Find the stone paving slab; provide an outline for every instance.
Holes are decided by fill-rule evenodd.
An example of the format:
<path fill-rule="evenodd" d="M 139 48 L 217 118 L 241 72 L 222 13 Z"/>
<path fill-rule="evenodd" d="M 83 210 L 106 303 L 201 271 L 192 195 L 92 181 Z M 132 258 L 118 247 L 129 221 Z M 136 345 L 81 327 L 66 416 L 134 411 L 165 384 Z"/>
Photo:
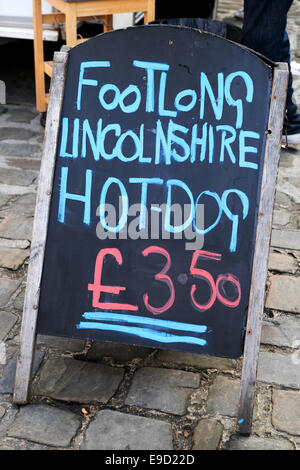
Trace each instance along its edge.
<path fill-rule="evenodd" d="M 0 130 L 0 140 L 12 140 L 10 139 L 17 140 L 27 140 L 40 134 L 30 129 L 26 129 L 19 126 L 15 126 L 17 127 L 1 127 Z"/>
<path fill-rule="evenodd" d="M 300 277 L 294 277 L 286 275 L 279 275 L 275 276 L 270 276 L 270 287 L 267 294 L 265 305 L 266 308 L 281 310 L 285 311 L 290 312 L 300 313 Z"/>
<path fill-rule="evenodd" d="M 38 173 L 35 171 L 30 170 L 26 169 L 22 169 L 0 168 L 0 183 L 9 184 L 11 185 L 20 184 L 24 186 L 28 186 L 32 184 L 36 179 L 38 177 Z"/>
<path fill-rule="evenodd" d="M 117 344 L 108 342 L 94 342 L 91 348 L 88 352 L 87 356 L 88 360 L 94 361 L 98 361 L 106 357 L 112 358 L 116 361 L 120 362 L 125 363 L 134 359 L 142 358 L 146 358 L 153 350 L 149 348 L 140 347 L 121 344 Z"/>
<path fill-rule="evenodd" d="M 264 451 L 273 450 L 294 450 L 294 446 L 289 440 L 282 438 L 278 438 L 258 437 L 254 436 L 250 437 L 242 437 L 234 437 L 230 439 L 229 449 L 232 450 L 266 450 Z"/>
<path fill-rule="evenodd" d="M 284 226 L 285 226 L 289 223 L 291 215 L 289 211 L 281 209 L 280 210 L 276 209 L 273 212 L 273 225 Z"/>
<path fill-rule="evenodd" d="M 135 373 L 125 404 L 154 409 L 173 414 L 182 415 L 186 412 L 187 403 L 193 389 L 199 387 L 200 383 L 200 378 L 199 374 L 189 372 L 148 367 L 140 369 Z"/>
<path fill-rule="evenodd" d="M 297 188 L 297 184 L 299 184 L 299 178 L 298 178 L 292 182 L 292 178 L 290 176 L 289 181 L 286 181 L 280 185 L 280 189 L 292 199 L 292 201 L 299 205 L 300 201 L 300 191 L 298 187 Z"/>
<path fill-rule="evenodd" d="M 160 420 L 139 416 L 135 416 L 111 410 L 104 410 L 98 412 L 95 418 L 89 426 L 83 443 L 81 447 L 82 450 L 168 450 L 173 449 L 172 440 L 172 429 L 170 424 Z"/>
<path fill-rule="evenodd" d="M 0 379 L 0 394 L 13 394 L 14 390 L 15 380 L 15 375 L 17 363 L 17 354 L 16 353 L 12 359 L 9 362 L 4 369 L 4 371 Z M 33 363 L 32 378 L 34 377 L 37 372 L 44 357 L 44 352 L 36 349 Z"/>
<path fill-rule="evenodd" d="M 83 403 L 98 402 L 106 403 L 110 399 L 117 389 L 123 377 L 123 370 L 105 365 L 70 359 L 54 358 L 47 360 L 41 371 L 40 379 L 34 389 L 34 394 L 38 395 L 47 396 L 58 400 Z"/>
<path fill-rule="evenodd" d="M 33 157 L 39 158 L 42 149 L 39 144 L 13 142 L 11 143 L 1 141 L 0 144 L 0 156 L 13 156 L 25 158 L 35 158 Z"/>
<path fill-rule="evenodd" d="M 15 249 L 16 248 L 9 249 L 0 246 L 0 267 L 9 269 L 15 271 L 21 266 L 22 266 L 24 262 L 29 256 L 30 255 L 29 250 Z"/>
<path fill-rule="evenodd" d="M 229 377 L 225 376 L 217 376 L 214 381 L 209 391 L 206 409 L 209 414 L 219 414 L 227 416 L 236 417 L 237 415 L 238 406 L 240 393 L 240 380 L 235 380 Z"/>
<path fill-rule="evenodd" d="M 23 169 L 27 169 L 34 170 L 38 172 L 41 164 L 39 159 L 34 159 L 28 158 L 25 160 L 20 157 L 21 158 L 15 157 L 5 157 L 4 156 L 3 161 L 8 167 L 11 167 Z M 35 180 L 36 184 L 37 180 Z"/>
<path fill-rule="evenodd" d="M 62 337 L 58 337 L 41 335 L 37 335 L 37 345 L 42 348 L 46 348 L 52 351 L 55 351 L 56 354 L 61 354 L 61 355 L 70 353 L 79 352 L 84 349 L 85 341 L 78 339 L 73 339 Z"/>
<path fill-rule="evenodd" d="M 299 389 L 300 389 L 300 378 L 298 358 L 298 353 L 288 353 L 284 354 L 266 351 L 260 351 L 258 366 L 258 380 L 264 382 L 271 384 Z"/>
<path fill-rule="evenodd" d="M 7 121 L 10 121 L 14 123 L 23 123 L 30 124 L 35 117 L 39 115 L 38 114 L 35 108 L 31 108 L 23 106 L 10 106 L 6 117 Z"/>
<path fill-rule="evenodd" d="M 33 217 L 29 217 L 9 216 L 3 220 L 0 224 L 0 237 L 2 238 L 24 240 L 31 240 L 32 235 L 33 221 Z"/>
<path fill-rule="evenodd" d="M 17 312 L 23 312 L 24 298 L 25 294 L 25 290 L 23 289 L 24 290 L 20 290 L 18 294 L 15 298 L 13 303 L 14 311 Z"/>
<path fill-rule="evenodd" d="M 7 356 L 6 343 L 4 341 L 0 341 L 0 367 L 5 365 L 7 362 Z"/>
<path fill-rule="evenodd" d="M 15 324 L 17 322 L 18 318 L 17 316 L 9 312 L 4 311 L 0 311 L 0 341 L 4 340 L 8 334 L 9 332 Z"/>
<path fill-rule="evenodd" d="M 36 185 L 24 186 L 20 185 L 22 184 L 17 185 L 13 185 L 3 184 L 0 183 L 0 191 L 3 195 L 14 196 L 27 194 L 31 193 L 35 193 L 36 189 Z"/>
<path fill-rule="evenodd" d="M 264 321 L 262 326 L 261 341 L 262 344 L 267 344 L 282 347 L 297 348 L 300 344 L 300 319 L 291 315 L 284 315 L 273 320 L 272 319 Z"/>
<path fill-rule="evenodd" d="M 298 266 L 297 259 L 294 257 L 290 255 L 285 253 L 281 253 L 271 252 L 269 258 L 269 267 L 268 265 L 269 270 L 271 270 L 285 273 L 289 273 L 293 274 L 297 272 Z"/>
<path fill-rule="evenodd" d="M 290 198 L 288 195 L 282 192 L 277 189 L 276 191 L 275 198 L 275 207 L 280 208 L 284 208 L 286 209 L 291 207 L 292 203 L 291 199 Z"/>
<path fill-rule="evenodd" d="M 194 431 L 193 440 L 193 445 L 192 449 L 195 450 L 209 451 L 210 450 L 217 450 L 221 440 L 224 427 L 220 421 L 208 418 L 204 418 L 199 421 L 196 426 Z"/>
<path fill-rule="evenodd" d="M 26 441 L 22 439 L 18 439 L 10 437 L 6 437 L 1 440 L 0 446 L 0 450 L 7 451 L 9 450 L 14 451 L 18 451 L 23 450 L 32 451 L 36 450 L 40 451 L 45 450 L 53 450 L 53 447 L 38 444 L 32 441 Z"/>
<path fill-rule="evenodd" d="M 272 421 L 275 428 L 280 431 L 286 432 L 291 435 L 295 435 L 300 436 L 300 391 L 280 390 L 275 389 L 273 392 L 273 398 L 272 396 L 273 404 Z"/>
<path fill-rule="evenodd" d="M 42 444 L 58 447 L 66 447 L 70 445 L 71 440 L 76 433 L 81 423 L 80 417 L 71 412 L 44 405 L 27 405 L 26 407 L 22 407 L 7 434 L 9 436 L 36 442 Z"/>
<path fill-rule="evenodd" d="M 7 205 L 7 204 L 11 198 L 11 196 L 3 194 L 0 194 L 0 208 L 2 208 L 2 207 Z"/>
<path fill-rule="evenodd" d="M 0 308 L 2 308 L 6 306 L 10 299 L 21 283 L 21 281 L 19 280 L 4 278 L 0 278 Z"/>
<path fill-rule="evenodd" d="M 0 247 L 3 248 L 9 249 L 14 248 L 21 249 L 25 249 L 30 247 L 30 241 L 28 240 L 23 240 L 0 238 Z"/>
<path fill-rule="evenodd" d="M 181 365 L 194 366 L 200 369 L 217 369 L 222 370 L 231 369 L 235 367 L 236 361 L 232 359 L 217 357 L 203 355 L 201 354 L 183 353 L 175 351 L 162 350 L 157 354 L 157 359 L 164 362 L 172 364 Z"/>
<path fill-rule="evenodd" d="M 272 231 L 271 242 L 271 246 L 274 247 L 284 248 L 294 250 L 300 250 L 300 231 L 298 230 L 285 230 L 273 229 Z"/>
<path fill-rule="evenodd" d="M 11 405 L 4 402 L 5 403 L 1 403 L 2 413 L 3 413 L 1 418 L 0 419 L 0 450 L 1 448 L 1 444 L 7 435 L 8 430 L 13 423 L 18 411 L 17 407 Z"/>
<path fill-rule="evenodd" d="M 36 193 L 29 193 L 24 195 L 19 196 L 16 200 L 5 209 L 0 210 L 0 215 L 4 217 L 8 215 L 28 217 L 33 217 L 35 209 Z"/>

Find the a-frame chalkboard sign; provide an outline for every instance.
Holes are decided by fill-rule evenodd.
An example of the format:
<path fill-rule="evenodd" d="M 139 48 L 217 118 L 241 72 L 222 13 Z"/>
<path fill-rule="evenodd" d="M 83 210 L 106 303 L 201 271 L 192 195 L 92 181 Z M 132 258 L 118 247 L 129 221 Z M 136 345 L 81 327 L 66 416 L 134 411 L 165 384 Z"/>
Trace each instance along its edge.
<path fill-rule="evenodd" d="M 14 403 L 27 403 L 36 333 L 101 341 L 109 341 L 233 358 L 243 357 L 240 409 L 237 419 L 240 433 L 249 433 L 251 426 L 272 217 L 288 73 L 285 65 L 268 63 L 253 52 L 221 37 L 190 28 L 161 25 L 148 25 L 102 34 L 55 56 L 34 225 L 14 395 Z"/>

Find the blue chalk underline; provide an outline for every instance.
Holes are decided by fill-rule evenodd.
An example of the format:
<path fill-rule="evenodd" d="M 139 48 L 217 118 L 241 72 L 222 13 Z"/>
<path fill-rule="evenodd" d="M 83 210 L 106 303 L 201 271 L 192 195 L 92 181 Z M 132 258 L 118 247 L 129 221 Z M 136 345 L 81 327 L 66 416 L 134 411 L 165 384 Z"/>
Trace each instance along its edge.
<path fill-rule="evenodd" d="M 92 329 L 117 332 L 132 335 L 151 340 L 164 343 L 184 343 L 193 344 L 201 346 L 205 346 L 208 342 L 203 339 L 191 336 L 174 335 L 168 331 L 164 331 L 147 328 L 144 328 L 144 325 L 150 325 L 173 330 L 177 330 L 186 332 L 203 333 L 207 332 L 207 326 L 203 325 L 197 325 L 153 318 L 106 312 L 86 312 L 82 315 L 84 319 L 97 321 L 83 321 L 76 325 L 77 329 Z M 122 322 L 133 324 L 139 324 L 143 326 L 129 326 L 111 323 L 102 323 L 103 321 Z"/>

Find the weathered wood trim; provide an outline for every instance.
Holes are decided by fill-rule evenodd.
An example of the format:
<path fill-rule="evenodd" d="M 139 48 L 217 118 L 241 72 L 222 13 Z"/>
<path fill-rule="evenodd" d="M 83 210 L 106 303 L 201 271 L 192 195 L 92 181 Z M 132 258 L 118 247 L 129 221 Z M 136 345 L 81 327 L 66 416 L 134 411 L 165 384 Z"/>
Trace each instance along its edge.
<path fill-rule="evenodd" d="M 45 134 L 38 189 L 32 237 L 31 252 L 28 271 L 22 323 L 14 390 L 13 402 L 17 404 L 25 404 L 28 400 L 31 373 L 34 356 L 35 343 L 36 337 L 36 329 L 41 281 L 50 207 L 50 202 L 53 182 L 59 126 L 65 83 L 68 53 L 64 52 L 57 52 L 54 54 L 53 75 L 51 85 L 49 104 L 45 129 Z"/>
<path fill-rule="evenodd" d="M 269 133 L 266 140 L 265 157 L 262 178 L 255 247 L 253 263 L 248 315 L 245 339 L 241 386 L 241 391 L 238 415 L 238 431 L 242 434 L 250 434 L 251 430 L 259 350 L 262 321 L 264 309 L 265 291 L 268 269 L 268 262 L 272 224 L 272 219 L 281 143 L 281 138 L 288 77 L 288 69 L 286 64 L 280 63 L 274 70 L 273 84 L 272 88 L 268 128 Z"/>

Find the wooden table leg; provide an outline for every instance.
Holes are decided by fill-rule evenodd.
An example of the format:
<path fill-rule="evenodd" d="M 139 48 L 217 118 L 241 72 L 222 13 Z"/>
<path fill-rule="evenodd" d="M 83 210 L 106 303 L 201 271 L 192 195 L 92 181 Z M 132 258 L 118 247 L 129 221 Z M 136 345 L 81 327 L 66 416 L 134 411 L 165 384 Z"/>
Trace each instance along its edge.
<path fill-rule="evenodd" d="M 113 15 L 104 15 L 103 18 L 103 32 L 107 32 L 112 30 L 113 28 Z"/>
<path fill-rule="evenodd" d="M 45 97 L 45 88 L 44 65 L 44 55 L 43 40 L 42 21 L 42 17 L 41 0 L 33 0 L 33 15 L 34 37 L 34 53 L 35 75 L 36 104 L 37 110 L 40 112 L 45 112 L 47 108 Z"/>
<path fill-rule="evenodd" d="M 147 5 L 147 11 L 145 11 L 144 16 L 144 24 L 146 24 L 155 20 L 155 0 L 148 0 Z"/>
<path fill-rule="evenodd" d="M 68 3 L 66 12 L 65 16 L 66 38 L 66 45 L 71 46 L 75 46 L 77 43 L 77 7 L 76 3 Z"/>

